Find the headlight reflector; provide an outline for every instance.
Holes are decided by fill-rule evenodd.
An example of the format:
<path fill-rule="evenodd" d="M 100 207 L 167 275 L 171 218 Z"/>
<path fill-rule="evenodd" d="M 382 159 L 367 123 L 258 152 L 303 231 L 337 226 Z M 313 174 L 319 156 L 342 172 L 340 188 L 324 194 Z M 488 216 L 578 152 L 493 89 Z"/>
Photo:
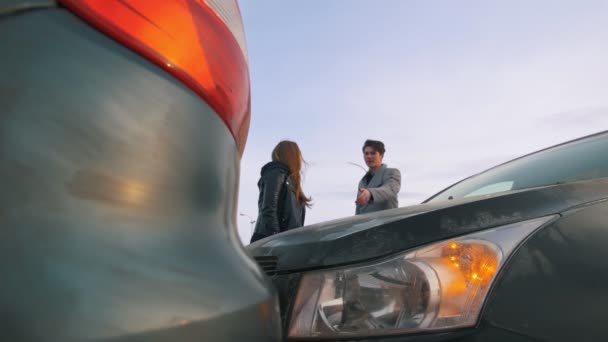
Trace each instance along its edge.
<path fill-rule="evenodd" d="M 379 262 L 347 268 L 328 269 L 306 273 L 302 278 L 290 322 L 289 337 L 329 337 L 368 336 L 427 331 L 470 326 L 475 325 L 488 291 L 505 259 L 523 239 L 556 216 L 549 216 L 517 223 L 431 244 Z"/>

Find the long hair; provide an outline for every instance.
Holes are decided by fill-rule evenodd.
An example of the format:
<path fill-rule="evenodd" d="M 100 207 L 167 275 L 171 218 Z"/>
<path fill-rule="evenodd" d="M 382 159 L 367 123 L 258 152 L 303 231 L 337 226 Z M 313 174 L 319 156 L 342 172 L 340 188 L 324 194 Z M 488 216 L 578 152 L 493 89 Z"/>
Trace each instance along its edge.
<path fill-rule="evenodd" d="M 279 142 L 272 152 L 272 161 L 278 161 L 288 166 L 290 172 L 290 176 L 296 188 L 296 197 L 300 205 L 304 206 L 311 207 L 311 198 L 305 196 L 301 186 L 301 176 L 302 166 L 304 162 L 301 152 L 297 144 L 292 141 L 286 140 Z"/>

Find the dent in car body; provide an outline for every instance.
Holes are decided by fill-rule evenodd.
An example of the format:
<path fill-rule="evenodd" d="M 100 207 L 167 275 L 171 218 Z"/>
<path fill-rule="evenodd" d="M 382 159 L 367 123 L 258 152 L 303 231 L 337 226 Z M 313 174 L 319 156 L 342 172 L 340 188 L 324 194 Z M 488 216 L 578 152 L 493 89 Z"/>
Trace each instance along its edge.
<path fill-rule="evenodd" d="M 201 98 L 161 69 L 97 31 L 62 7 L 0 18 L 0 46 L 5 47 L 0 65 L 0 179 L 3 185 L 0 195 L 0 273 L 0 341 L 154 340 L 177 337 L 182 341 L 196 341 L 221 335 L 223 339 L 271 341 L 280 338 L 275 295 L 264 276 L 242 250 L 235 229 L 239 165 L 239 157 L 235 141 L 223 122 Z"/>

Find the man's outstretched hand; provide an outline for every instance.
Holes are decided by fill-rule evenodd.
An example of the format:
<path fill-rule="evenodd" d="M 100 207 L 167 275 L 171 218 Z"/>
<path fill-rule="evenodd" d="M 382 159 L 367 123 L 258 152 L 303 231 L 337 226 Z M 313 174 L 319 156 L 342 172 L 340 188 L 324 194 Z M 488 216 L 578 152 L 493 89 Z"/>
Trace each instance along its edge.
<path fill-rule="evenodd" d="M 360 187 L 358 196 L 355 202 L 357 206 L 361 207 L 366 205 L 370 202 L 371 198 L 371 194 L 369 190 L 365 188 L 361 188 Z"/>

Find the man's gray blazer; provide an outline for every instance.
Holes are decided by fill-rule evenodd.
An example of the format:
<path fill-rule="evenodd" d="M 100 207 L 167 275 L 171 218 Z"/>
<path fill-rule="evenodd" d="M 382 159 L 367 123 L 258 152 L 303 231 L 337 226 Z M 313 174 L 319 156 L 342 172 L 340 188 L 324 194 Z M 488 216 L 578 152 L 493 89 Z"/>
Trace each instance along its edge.
<path fill-rule="evenodd" d="M 389 168 L 383 163 L 380 168 L 373 176 L 367 185 L 365 181 L 365 176 L 360 180 L 358 188 L 366 188 L 370 191 L 372 198 L 368 204 L 361 207 L 357 206 L 355 215 L 388 209 L 397 208 L 398 206 L 398 192 L 400 191 L 401 183 L 401 174 L 399 170 L 395 168 Z"/>

